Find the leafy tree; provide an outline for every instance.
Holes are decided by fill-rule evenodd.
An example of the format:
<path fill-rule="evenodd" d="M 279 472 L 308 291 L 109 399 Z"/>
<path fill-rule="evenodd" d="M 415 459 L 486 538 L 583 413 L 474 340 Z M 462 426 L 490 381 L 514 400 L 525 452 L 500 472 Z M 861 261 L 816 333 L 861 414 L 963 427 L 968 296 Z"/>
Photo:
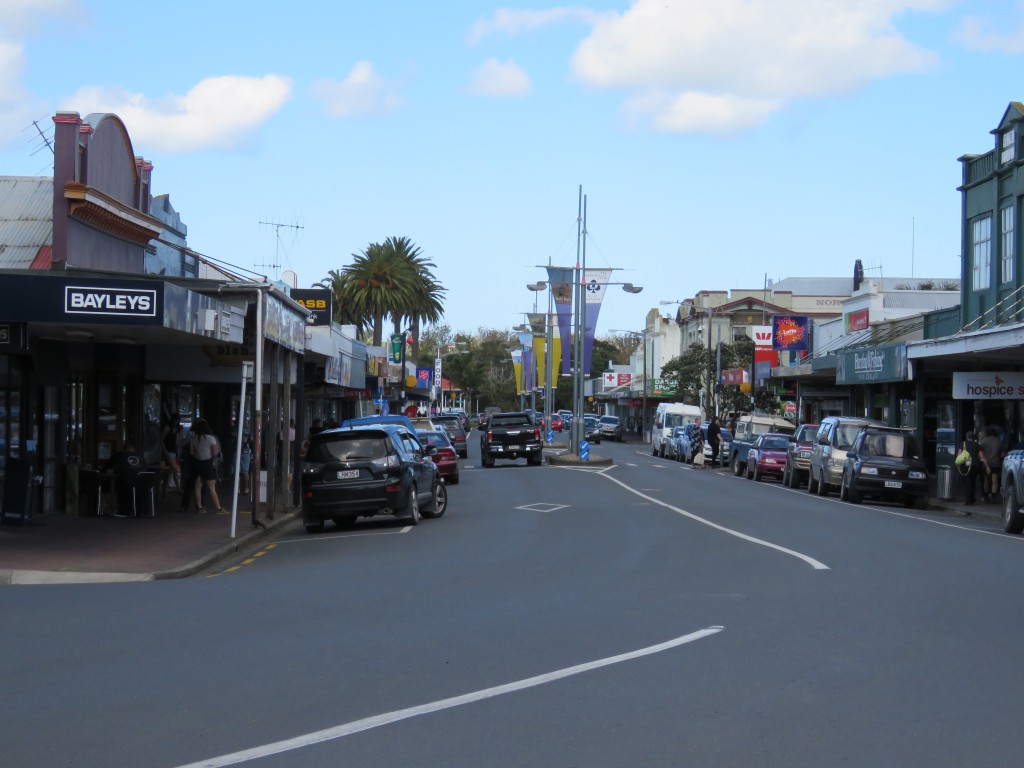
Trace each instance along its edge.
<path fill-rule="evenodd" d="M 418 358 L 420 327 L 422 322 L 437 323 L 444 314 L 443 298 L 447 290 L 437 282 L 432 271 L 435 264 L 422 256 L 420 250 L 406 237 L 388 237 L 382 247 L 397 262 L 406 262 L 411 272 L 411 282 L 408 292 L 403 292 L 401 300 L 390 310 L 396 333 L 401 331 L 407 319 L 412 330 L 413 342 L 413 359 Z"/>

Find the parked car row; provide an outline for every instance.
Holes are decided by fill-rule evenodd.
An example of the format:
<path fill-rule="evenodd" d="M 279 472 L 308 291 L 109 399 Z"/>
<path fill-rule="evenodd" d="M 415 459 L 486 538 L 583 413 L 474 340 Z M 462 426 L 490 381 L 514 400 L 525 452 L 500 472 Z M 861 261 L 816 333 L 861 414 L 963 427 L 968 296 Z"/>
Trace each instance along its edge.
<path fill-rule="evenodd" d="M 769 477 L 775 478 L 792 488 L 798 487 L 807 479 L 808 492 L 825 496 L 835 488 L 842 500 L 857 504 L 864 498 L 898 502 L 921 509 L 926 508 L 929 496 L 929 478 L 923 455 L 914 435 L 906 429 L 890 427 L 879 421 L 852 417 L 827 417 L 819 424 L 803 424 L 792 434 L 768 432 L 757 435 L 746 454 L 744 475 L 749 479 L 757 481 Z"/>

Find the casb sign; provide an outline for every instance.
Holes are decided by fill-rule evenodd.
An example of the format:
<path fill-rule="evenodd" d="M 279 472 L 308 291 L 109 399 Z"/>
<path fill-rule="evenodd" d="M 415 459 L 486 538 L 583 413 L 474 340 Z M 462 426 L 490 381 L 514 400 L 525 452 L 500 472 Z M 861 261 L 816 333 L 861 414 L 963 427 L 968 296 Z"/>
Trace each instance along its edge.
<path fill-rule="evenodd" d="M 1024 399 L 1024 372 L 953 372 L 952 393 L 954 399 L 963 400 L 987 400 Z"/>

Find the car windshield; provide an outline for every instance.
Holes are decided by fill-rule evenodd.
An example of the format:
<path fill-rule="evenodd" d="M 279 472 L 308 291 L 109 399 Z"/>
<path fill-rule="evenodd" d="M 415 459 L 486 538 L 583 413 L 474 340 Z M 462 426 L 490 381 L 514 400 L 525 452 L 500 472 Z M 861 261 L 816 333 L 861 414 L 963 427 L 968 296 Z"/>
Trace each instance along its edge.
<path fill-rule="evenodd" d="M 897 434 L 869 434 L 865 436 L 861 451 L 867 455 L 900 458 L 917 455 L 917 448 L 913 437 L 909 435 Z"/>
<path fill-rule="evenodd" d="M 522 426 L 531 426 L 527 423 L 530 419 L 519 416 L 514 416 L 502 417 L 492 416 L 490 422 L 490 426 L 495 427 Z"/>
<path fill-rule="evenodd" d="M 665 413 L 665 426 L 669 428 L 683 425 L 684 414 Z"/>
<path fill-rule="evenodd" d="M 863 425 L 854 424 L 838 425 L 835 443 L 837 448 L 845 450 L 849 449 L 858 434 L 863 427 Z"/>
<path fill-rule="evenodd" d="M 447 437 L 442 433 L 435 431 L 419 431 L 417 435 L 421 443 L 427 446 L 438 447 L 448 447 L 450 443 Z"/>
<path fill-rule="evenodd" d="M 764 450 L 781 451 L 786 451 L 788 447 L 788 440 L 783 437 L 769 437 L 763 439 L 761 446 Z"/>
<path fill-rule="evenodd" d="M 310 446 L 307 459 L 314 462 L 321 462 L 334 460 L 343 461 L 348 461 L 368 459 L 379 459 L 385 457 L 387 453 L 385 438 L 379 435 L 373 436 L 356 436 L 338 435 L 325 440 L 315 441 Z"/>
<path fill-rule="evenodd" d="M 598 426 L 598 422 L 596 419 L 589 417 L 585 417 L 584 423 L 587 428 L 593 428 Z"/>
<path fill-rule="evenodd" d="M 619 421 L 618 417 L 612 416 L 603 416 L 600 420 L 601 423 L 605 424 L 618 425 Z"/>

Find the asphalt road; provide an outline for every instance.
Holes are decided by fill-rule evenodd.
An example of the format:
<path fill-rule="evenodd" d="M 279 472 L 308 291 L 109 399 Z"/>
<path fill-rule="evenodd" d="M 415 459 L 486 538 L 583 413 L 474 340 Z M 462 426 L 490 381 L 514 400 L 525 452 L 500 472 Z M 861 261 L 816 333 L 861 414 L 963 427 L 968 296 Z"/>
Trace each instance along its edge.
<path fill-rule="evenodd" d="M 364 522 L 310 537 L 298 526 L 248 556 L 186 581 L 25 587 L 0 591 L 1 765 L 162 767 L 241 765 L 267 767 L 580 766 L 1009 766 L 1023 763 L 1018 728 L 1024 714 L 1021 607 L 1017 589 L 1024 562 L 1024 538 L 1002 535 L 995 522 L 868 504 L 856 506 L 658 459 L 633 444 L 595 446 L 593 452 L 614 457 L 616 466 L 601 471 L 507 465 L 478 469 L 475 432 L 460 484 L 451 488 L 447 515 L 410 529 L 395 523 Z"/>

